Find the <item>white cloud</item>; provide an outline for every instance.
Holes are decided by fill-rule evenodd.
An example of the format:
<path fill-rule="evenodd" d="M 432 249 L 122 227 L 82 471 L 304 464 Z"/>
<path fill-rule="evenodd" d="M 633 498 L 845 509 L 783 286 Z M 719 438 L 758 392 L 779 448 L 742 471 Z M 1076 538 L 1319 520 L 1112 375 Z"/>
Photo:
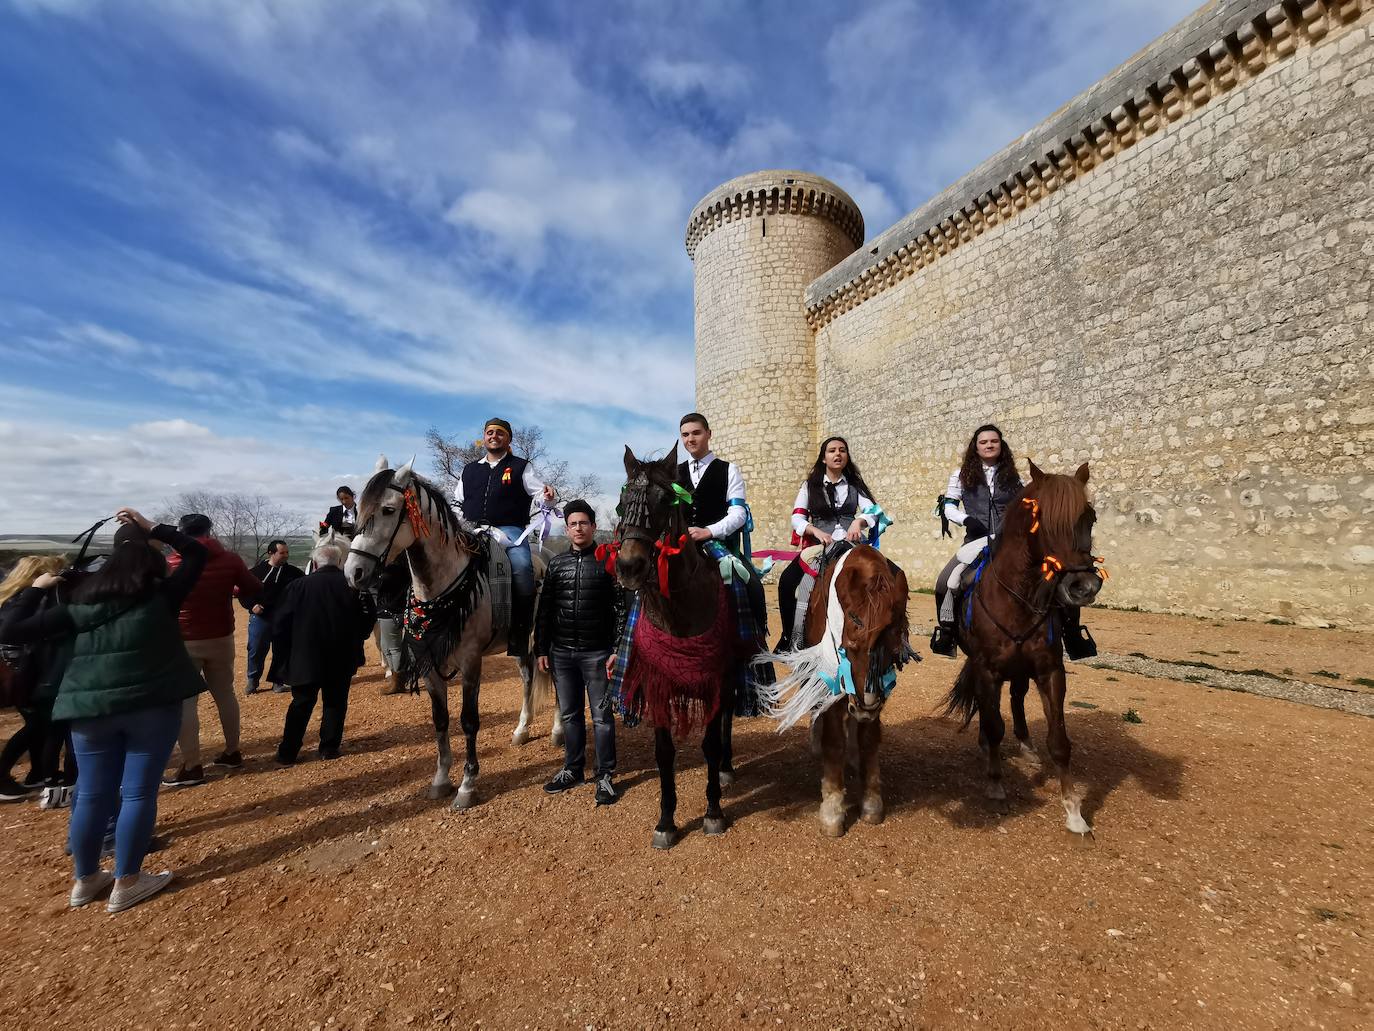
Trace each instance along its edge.
<path fill-rule="evenodd" d="M 183 419 L 171 419 L 138 423 L 128 427 L 129 432 L 139 437 L 162 438 L 173 440 L 181 440 L 211 437 L 212 433 L 208 428 Z"/>
<path fill-rule="evenodd" d="M 730 98 L 741 94 L 748 86 L 748 75 L 738 65 L 691 60 L 673 60 L 658 55 L 646 61 L 641 70 L 642 79 L 654 91 L 673 96 L 682 96 L 697 92 L 713 97 Z"/>

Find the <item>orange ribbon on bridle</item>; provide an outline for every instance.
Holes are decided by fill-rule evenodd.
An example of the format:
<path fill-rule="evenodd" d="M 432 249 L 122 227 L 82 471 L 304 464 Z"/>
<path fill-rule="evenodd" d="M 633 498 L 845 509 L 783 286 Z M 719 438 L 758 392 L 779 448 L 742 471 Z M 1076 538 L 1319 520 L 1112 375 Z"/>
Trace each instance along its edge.
<path fill-rule="evenodd" d="M 413 533 L 417 539 L 430 536 L 430 528 L 421 511 L 415 491 L 412 487 L 407 487 L 403 493 L 403 498 L 407 517 L 410 523 Z"/>
<path fill-rule="evenodd" d="M 1040 504 L 1037 498 L 1022 498 L 1022 504 L 1028 506 L 1031 510 L 1032 523 L 1029 530 L 1030 535 L 1037 533 L 1040 527 Z"/>
<path fill-rule="evenodd" d="M 660 593 L 665 597 L 670 597 L 668 559 L 681 553 L 690 537 L 684 533 L 680 537 L 676 546 L 669 543 L 666 534 L 663 539 L 655 542 L 655 547 L 658 552 L 657 564 Z"/>

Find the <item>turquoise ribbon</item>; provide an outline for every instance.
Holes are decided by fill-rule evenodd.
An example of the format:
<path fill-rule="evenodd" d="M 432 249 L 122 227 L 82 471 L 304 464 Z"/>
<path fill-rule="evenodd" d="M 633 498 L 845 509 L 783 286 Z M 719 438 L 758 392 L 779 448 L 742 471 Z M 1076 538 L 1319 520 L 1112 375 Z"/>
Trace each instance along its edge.
<path fill-rule="evenodd" d="M 837 651 L 839 661 L 835 677 L 819 672 L 820 679 L 827 685 L 832 696 L 844 693 L 854 697 L 858 695 L 851 664 L 845 648 L 841 646 Z M 895 665 L 886 670 L 880 679 L 879 690 L 885 700 L 889 697 L 896 685 L 897 673 Z"/>
<path fill-rule="evenodd" d="M 880 537 L 885 530 L 892 525 L 893 521 L 878 504 L 872 503 L 862 508 L 860 514 L 866 516 L 874 517 L 874 522 L 872 526 L 872 546 L 876 549 L 880 548 Z"/>
<path fill-rule="evenodd" d="M 746 522 L 742 529 L 742 551 L 744 555 L 752 557 L 751 533 L 755 528 L 751 510 L 744 498 L 731 498 L 728 502 L 728 506 L 742 507 L 746 514 Z"/>

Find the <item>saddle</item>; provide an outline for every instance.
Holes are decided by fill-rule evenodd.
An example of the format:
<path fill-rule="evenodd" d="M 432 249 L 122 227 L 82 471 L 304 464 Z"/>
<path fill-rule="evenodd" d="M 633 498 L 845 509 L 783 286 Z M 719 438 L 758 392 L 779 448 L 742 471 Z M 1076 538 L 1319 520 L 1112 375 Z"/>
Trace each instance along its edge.
<path fill-rule="evenodd" d="M 796 609 L 797 617 L 794 621 L 790 646 L 793 651 L 802 648 L 805 626 L 805 617 L 808 610 L 810 596 L 815 585 L 823 575 L 827 567 L 854 547 L 853 541 L 839 540 L 827 546 L 816 544 L 801 551 L 799 559 L 808 575 L 801 577 L 796 590 Z"/>
<path fill-rule="evenodd" d="M 486 578 L 492 610 L 492 628 L 494 633 L 504 635 L 509 631 L 512 607 L 512 581 L 510 560 L 506 552 L 504 536 L 488 527 L 477 527 L 473 534 L 477 547 L 476 561 L 479 569 Z"/>

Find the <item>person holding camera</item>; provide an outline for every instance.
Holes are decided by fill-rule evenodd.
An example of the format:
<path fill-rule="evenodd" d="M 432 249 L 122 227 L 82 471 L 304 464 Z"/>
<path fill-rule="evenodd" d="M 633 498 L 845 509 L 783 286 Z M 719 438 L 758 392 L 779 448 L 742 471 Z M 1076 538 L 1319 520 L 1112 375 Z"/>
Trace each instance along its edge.
<path fill-rule="evenodd" d="M 152 841 L 160 781 L 181 727 L 183 705 L 207 687 L 182 640 L 177 615 L 207 563 L 206 545 L 168 525 L 154 526 L 135 509 L 122 508 L 109 560 L 74 588 L 69 604 L 44 605 L 47 593 L 63 582 L 60 576 L 46 572 L 18 596 L 19 603 L 0 623 L 0 644 L 21 645 L 54 639 L 70 642 L 70 656 L 53 707 L 54 720 L 69 720 L 79 768 L 70 832 L 75 878 L 68 901 L 72 907 L 85 906 L 110 891 L 108 911 L 120 912 L 165 889 L 173 873 L 146 874 L 141 868 Z M 112 875 L 99 867 L 102 845 L 111 818 L 115 818 L 115 868 Z M 170 544 L 181 558 L 176 570 L 170 572 L 161 545 Z"/>

